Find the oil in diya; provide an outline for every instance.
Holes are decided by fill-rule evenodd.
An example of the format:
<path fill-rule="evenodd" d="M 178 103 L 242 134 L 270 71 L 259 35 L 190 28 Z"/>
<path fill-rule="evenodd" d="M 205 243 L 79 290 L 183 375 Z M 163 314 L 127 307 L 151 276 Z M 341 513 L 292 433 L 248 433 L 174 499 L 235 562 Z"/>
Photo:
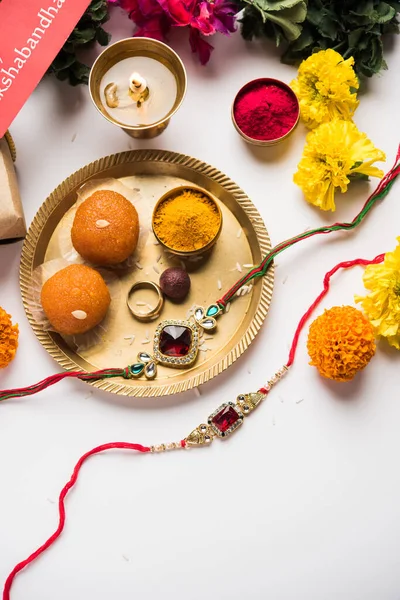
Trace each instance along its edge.
<path fill-rule="evenodd" d="M 232 119 L 235 127 L 243 139 L 248 142 L 257 145 L 266 146 L 275 144 L 287 138 L 295 128 L 298 122 L 300 113 L 299 105 L 296 95 L 290 87 L 281 81 L 269 78 L 262 78 L 251 81 L 241 88 L 234 101 L 232 109 Z"/>

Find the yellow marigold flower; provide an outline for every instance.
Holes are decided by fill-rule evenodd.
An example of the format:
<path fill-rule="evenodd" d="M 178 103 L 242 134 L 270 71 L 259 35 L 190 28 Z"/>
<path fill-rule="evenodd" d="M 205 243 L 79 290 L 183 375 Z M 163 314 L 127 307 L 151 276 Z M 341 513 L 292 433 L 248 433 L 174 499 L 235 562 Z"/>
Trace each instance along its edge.
<path fill-rule="evenodd" d="M 307 345 L 309 355 L 311 359 L 310 364 L 316 367 L 322 376 L 337 381 L 349 381 L 361 370 L 366 366 L 374 355 L 376 347 L 373 328 L 367 318 L 356 308 L 348 306 L 334 307 L 326 311 L 313 322 L 310 327 Z"/>
<path fill-rule="evenodd" d="M 0 368 L 6 367 L 14 358 L 18 345 L 18 332 L 19 334 L 18 324 L 12 325 L 11 316 L 0 306 Z"/>
<path fill-rule="evenodd" d="M 334 194 L 336 188 L 340 188 L 342 193 L 346 192 L 351 177 L 370 176 L 383 177 L 383 171 L 371 165 L 376 161 L 385 161 L 386 157 L 383 151 L 376 148 L 366 135 L 358 130 L 355 124 L 349 121 L 337 120 L 329 123 L 325 123 L 308 133 L 302 158 L 298 166 L 298 170 L 294 176 L 294 182 L 301 187 L 308 202 L 324 210 L 335 210 Z"/>
<path fill-rule="evenodd" d="M 365 297 L 356 296 L 355 301 L 361 303 L 363 309 L 375 330 L 376 335 L 386 338 L 389 344 L 400 350 L 400 236 L 397 240 L 399 244 L 393 252 L 386 252 L 383 263 L 370 265 L 365 270 L 363 278 L 365 288 L 371 292 Z"/>
<path fill-rule="evenodd" d="M 302 119 L 309 128 L 313 128 L 322 123 L 337 119 L 351 120 L 359 102 L 357 98 L 357 91 L 359 87 L 359 83 L 353 67 L 354 61 L 353 57 L 344 60 L 342 56 L 334 50 L 328 49 L 313 54 L 301 63 L 298 73 L 298 77 L 290 84 L 299 101 Z"/>

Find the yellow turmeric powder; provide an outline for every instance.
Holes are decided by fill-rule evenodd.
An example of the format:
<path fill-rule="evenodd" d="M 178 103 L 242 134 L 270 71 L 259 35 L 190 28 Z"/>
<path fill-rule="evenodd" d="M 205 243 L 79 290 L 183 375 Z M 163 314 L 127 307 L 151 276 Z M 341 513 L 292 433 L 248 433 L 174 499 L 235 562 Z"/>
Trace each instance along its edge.
<path fill-rule="evenodd" d="M 215 204 L 206 196 L 200 192 L 187 189 L 183 190 L 161 202 L 154 215 L 153 220 L 153 228 L 160 241 L 173 250 L 184 252 L 188 252 L 200 249 L 204 247 L 215 238 L 221 223 L 221 216 Z"/>
<path fill-rule="evenodd" d="M 19 330 L 17 324 L 13 325 L 11 320 L 11 316 L 0 306 L 0 368 L 4 368 L 13 360 L 18 346 L 18 338 Z"/>

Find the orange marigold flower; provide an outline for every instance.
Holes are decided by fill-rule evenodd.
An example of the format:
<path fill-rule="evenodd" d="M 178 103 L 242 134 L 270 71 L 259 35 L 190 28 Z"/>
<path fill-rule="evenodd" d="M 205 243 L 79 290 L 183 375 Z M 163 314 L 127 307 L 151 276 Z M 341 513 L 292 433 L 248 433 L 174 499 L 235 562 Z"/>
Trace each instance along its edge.
<path fill-rule="evenodd" d="M 374 355 L 376 347 L 373 328 L 371 324 L 363 314 L 355 308 L 350 306 L 334 307 L 326 311 L 313 322 L 310 327 L 307 345 L 309 355 L 311 359 L 310 364 L 316 367 L 322 376 L 337 381 L 349 381 L 361 370 L 366 366 Z"/>
<path fill-rule="evenodd" d="M 19 333 L 18 324 L 12 325 L 11 316 L 0 306 L 0 368 L 6 367 L 14 358 L 18 345 L 18 335 Z"/>

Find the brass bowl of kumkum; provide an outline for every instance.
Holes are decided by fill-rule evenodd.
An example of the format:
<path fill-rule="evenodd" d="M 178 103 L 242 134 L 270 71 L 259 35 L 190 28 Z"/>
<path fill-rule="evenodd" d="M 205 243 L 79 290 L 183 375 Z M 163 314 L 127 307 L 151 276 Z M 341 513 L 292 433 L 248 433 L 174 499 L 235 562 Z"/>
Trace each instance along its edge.
<path fill-rule="evenodd" d="M 233 125 L 244 141 L 251 144 L 261 146 L 271 146 L 280 143 L 291 135 L 299 122 L 300 108 L 296 94 L 288 85 L 279 80 L 271 78 L 259 78 L 246 83 L 238 92 L 232 105 L 231 114 Z"/>
<path fill-rule="evenodd" d="M 221 210 L 216 199 L 209 193 L 202 188 L 194 185 L 186 186 L 186 185 L 171 189 L 158 200 L 154 208 L 152 216 L 152 228 L 157 241 L 169 252 L 182 258 L 199 257 L 208 253 L 214 246 L 221 232 L 223 220 Z"/>

